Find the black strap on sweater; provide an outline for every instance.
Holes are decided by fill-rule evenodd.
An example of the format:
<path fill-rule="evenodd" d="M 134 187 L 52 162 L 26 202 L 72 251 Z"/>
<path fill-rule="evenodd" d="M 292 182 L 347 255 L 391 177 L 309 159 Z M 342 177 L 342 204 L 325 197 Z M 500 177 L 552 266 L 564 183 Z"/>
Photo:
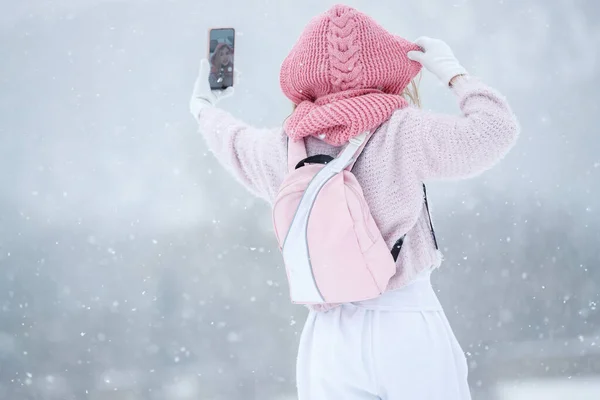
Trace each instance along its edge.
<path fill-rule="evenodd" d="M 427 197 L 427 192 L 425 184 L 423 184 L 424 196 L 425 205 L 427 212 L 429 221 L 430 229 L 434 243 L 436 250 L 439 250 L 439 248 L 432 221 L 430 212 Z"/>
<path fill-rule="evenodd" d="M 428 203 L 427 197 L 427 193 L 425 184 L 423 184 L 424 200 L 425 205 L 428 216 L 429 225 L 431 234 L 433 239 L 436 250 L 439 249 L 437 240 L 432 222 L 431 216 Z M 404 241 L 406 234 L 405 234 L 395 243 L 392 249 L 392 254 L 394 261 L 397 261 L 398 257 Z"/>
<path fill-rule="evenodd" d="M 301 168 L 307 164 L 326 164 L 332 161 L 334 158 L 328 155 L 319 154 L 314 156 L 308 157 L 302 160 L 296 165 L 295 169 Z M 427 198 L 427 193 L 425 184 L 423 184 L 424 200 L 425 206 L 427 211 L 430 229 L 436 250 L 438 250 L 438 244 L 433 226 Z M 396 242 L 392 248 L 391 253 L 395 262 L 397 260 L 404 241 L 406 234 L 396 241 Z"/>
<path fill-rule="evenodd" d="M 334 160 L 334 157 L 328 155 L 318 154 L 320 155 L 316 155 L 308 157 L 302 160 L 296 165 L 295 169 L 301 168 L 307 164 L 327 164 L 333 160 Z"/>

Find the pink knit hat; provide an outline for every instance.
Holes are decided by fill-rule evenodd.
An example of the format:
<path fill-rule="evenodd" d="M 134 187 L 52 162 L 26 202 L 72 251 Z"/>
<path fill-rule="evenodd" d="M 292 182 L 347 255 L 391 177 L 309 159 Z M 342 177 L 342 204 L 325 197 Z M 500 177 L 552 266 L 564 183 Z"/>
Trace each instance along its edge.
<path fill-rule="evenodd" d="M 310 135 L 324 135 L 327 142 L 338 145 L 367 129 L 372 129 L 388 119 L 393 111 L 406 106 L 406 101 L 399 96 L 420 70 L 421 65 L 408 59 L 407 51 L 420 50 L 419 46 L 386 31 L 371 18 L 348 6 L 336 5 L 328 11 L 312 19 L 281 66 L 280 83 L 284 94 L 298 106 L 296 112 L 286 121 L 285 128 L 289 136 L 295 139 Z"/>

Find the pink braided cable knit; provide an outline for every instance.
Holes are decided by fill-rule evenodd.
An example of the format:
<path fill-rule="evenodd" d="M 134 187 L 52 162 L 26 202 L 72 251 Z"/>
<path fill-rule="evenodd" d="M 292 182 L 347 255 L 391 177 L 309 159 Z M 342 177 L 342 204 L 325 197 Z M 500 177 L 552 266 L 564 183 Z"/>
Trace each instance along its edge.
<path fill-rule="evenodd" d="M 406 107 L 408 103 L 399 96 L 408 84 L 420 72 L 421 64 L 409 60 L 406 55 L 408 51 L 419 50 L 418 46 L 389 33 L 369 17 L 349 7 L 338 5 L 310 22 L 282 66 L 280 80 L 283 93 L 299 106 L 284 126 L 287 133 L 294 141 L 310 135 L 322 137 L 329 144 L 340 145 L 362 132 L 375 128 L 388 119 L 395 110 Z"/>
<path fill-rule="evenodd" d="M 334 92 L 340 92 L 360 87 L 363 69 L 363 65 L 360 58 L 361 47 L 358 41 L 357 22 L 352 11 L 344 9 L 339 9 L 329 14 L 329 31 L 327 34 L 328 44 L 327 48 L 330 64 L 331 81 Z"/>

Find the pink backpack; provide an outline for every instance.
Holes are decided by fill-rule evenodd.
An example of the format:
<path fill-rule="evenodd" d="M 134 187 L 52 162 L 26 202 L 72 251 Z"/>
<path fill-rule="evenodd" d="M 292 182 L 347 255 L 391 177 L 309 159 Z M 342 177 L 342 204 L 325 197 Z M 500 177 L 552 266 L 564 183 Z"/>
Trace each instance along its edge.
<path fill-rule="evenodd" d="M 345 303 L 375 298 L 384 292 L 390 279 L 396 272 L 395 260 L 397 253 L 390 252 L 372 216 L 363 194 L 362 188 L 351 170 L 371 135 L 368 131 L 352 139 L 337 158 L 321 155 L 307 157 L 304 140 L 288 142 L 288 156 L 289 172 L 280 188 L 273 207 L 273 218 L 275 230 L 286 268 L 292 302 L 300 304 Z"/>

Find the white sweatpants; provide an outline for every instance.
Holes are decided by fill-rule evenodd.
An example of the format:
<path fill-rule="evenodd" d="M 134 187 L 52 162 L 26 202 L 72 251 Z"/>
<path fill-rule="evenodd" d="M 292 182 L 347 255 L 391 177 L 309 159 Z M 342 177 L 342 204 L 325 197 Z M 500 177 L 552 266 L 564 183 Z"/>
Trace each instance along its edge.
<path fill-rule="evenodd" d="M 302 332 L 297 363 L 297 383 L 299 400 L 470 400 L 470 395 L 467 380 L 468 369 L 465 356 L 453 333 L 430 282 L 430 273 L 425 273 L 406 287 L 386 293 L 377 299 L 344 305 L 324 313 L 311 311 Z"/>

